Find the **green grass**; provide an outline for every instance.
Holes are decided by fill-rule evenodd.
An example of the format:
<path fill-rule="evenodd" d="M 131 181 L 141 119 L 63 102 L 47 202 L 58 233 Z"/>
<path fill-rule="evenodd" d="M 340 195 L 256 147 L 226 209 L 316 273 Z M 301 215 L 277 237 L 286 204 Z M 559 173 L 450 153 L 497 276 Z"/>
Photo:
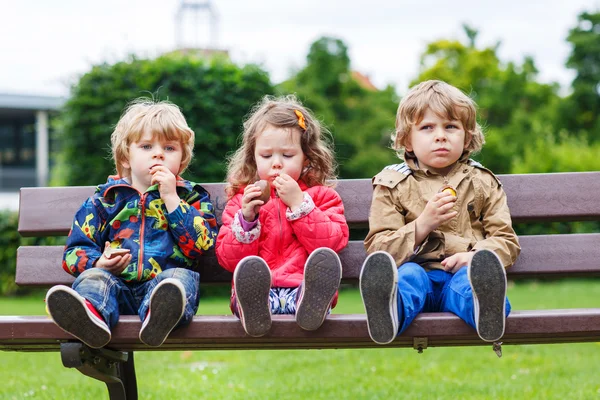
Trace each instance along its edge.
<path fill-rule="evenodd" d="M 503 346 L 504 356 L 499 360 L 489 346 L 481 347 L 430 348 L 419 354 L 411 349 L 393 349 L 311 350 L 140 352 L 135 355 L 140 399 L 188 398 L 193 399 L 490 399 L 587 399 L 600 398 L 600 381 L 597 376 L 600 363 L 600 343 L 550 345 Z M 0 352 L 0 399 L 79 399 L 104 399 L 108 396 L 104 385 L 62 366 L 59 353 L 22 353 Z M 509 296 L 514 309 L 575 308 L 600 307 L 600 286 L 596 280 L 565 282 L 527 282 L 509 286 Z M 41 296 L 22 299 L 0 299 L 0 315 L 44 314 L 44 306 Z M 355 289 L 342 290 L 336 313 L 363 313 L 360 296 Z M 227 298 L 211 298 L 201 300 L 200 314 L 229 314 Z"/>

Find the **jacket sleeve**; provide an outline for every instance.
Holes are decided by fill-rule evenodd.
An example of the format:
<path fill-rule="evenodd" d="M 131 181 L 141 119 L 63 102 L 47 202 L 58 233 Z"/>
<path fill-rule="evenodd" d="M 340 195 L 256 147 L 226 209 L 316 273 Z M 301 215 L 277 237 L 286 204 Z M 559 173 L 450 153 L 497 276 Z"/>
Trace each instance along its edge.
<path fill-rule="evenodd" d="M 247 242 L 241 242 L 236 236 L 232 228 L 234 223 L 234 219 L 237 218 L 237 213 L 241 208 L 241 195 L 236 195 L 228 201 L 222 216 L 222 222 L 217 240 L 216 251 L 217 258 L 220 265 L 227 270 L 233 272 L 241 259 L 247 256 L 254 255 L 258 255 L 258 248 L 259 240 L 255 240 Z"/>
<path fill-rule="evenodd" d="M 493 180 L 491 184 L 489 195 L 487 196 L 481 213 L 485 239 L 476 243 L 472 250 L 486 249 L 493 250 L 498 255 L 505 268 L 512 266 L 516 260 L 521 250 L 517 236 L 512 226 L 512 222 L 508 206 L 505 192 L 497 181 Z"/>
<path fill-rule="evenodd" d="M 189 258 L 198 258 L 206 251 L 214 247 L 216 236 L 217 238 L 217 223 L 215 218 L 213 205 L 210 200 L 209 194 L 203 188 L 197 189 L 192 194 L 185 199 L 181 199 L 179 206 L 172 212 L 167 214 L 167 219 L 171 233 L 183 254 Z"/>
<path fill-rule="evenodd" d="M 369 231 L 365 239 L 365 248 L 368 254 L 378 251 L 385 251 L 391 254 L 398 266 L 410 260 L 417 262 L 422 258 L 427 259 L 428 255 L 440 253 L 441 240 L 439 232 L 432 231 L 425 240 L 417 248 L 415 240 L 416 221 L 405 222 L 405 211 L 400 201 L 394 198 L 394 187 L 375 184 L 369 218 Z"/>
<path fill-rule="evenodd" d="M 96 260 L 101 257 L 104 245 L 104 241 L 102 237 L 102 233 L 105 229 L 105 220 L 103 210 L 98 199 L 94 196 L 85 201 L 76 214 L 66 242 L 63 258 L 62 266 L 65 271 L 76 277 L 85 270 L 92 268 Z"/>
<path fill-rule="evenodd" d="M 328 187 L 321 186 L 312 192 L 315 208 L 305 216 L 290 222 L 293 231 L 298 240 L 307 251 L 309 253 L 320 247 L 326 247 L 338 252 L 344 248 L 347 244 L 349 239 L 349 229 L 344 214 L 344 207 L 340 196 L 336 191 Z"/>

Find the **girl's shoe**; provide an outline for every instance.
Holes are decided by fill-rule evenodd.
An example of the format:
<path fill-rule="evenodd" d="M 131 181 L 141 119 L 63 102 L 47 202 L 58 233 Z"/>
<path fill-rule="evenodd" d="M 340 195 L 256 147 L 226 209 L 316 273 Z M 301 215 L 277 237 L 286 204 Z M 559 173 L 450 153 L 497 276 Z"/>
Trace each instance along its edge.
<path fill-rule="evenodd" d="M 238 314 L 244 329 L 249 336 L 258 337 L 265 335 L 270 330 L 272 322 L 269 304 L 269 296 L 271 285 L 271 273 L 269 267 L 263 259 L 257 256 L 249 256 L 242 259 L 236 267 L 233 277 Z"/>
<path fill-rule="evenodd" d="M 337 254 L 332 250 L 328 248 L 318 248 L 312 252 L 306 261 L 301 289 L 298 295 L 296 314 L 296 321 L 300 327 L 306 330 L 316 330 L 321 326 L 330 309 L 331 304 L 339 288 L 342 275 L 342 267 L 341 262 Z"/>

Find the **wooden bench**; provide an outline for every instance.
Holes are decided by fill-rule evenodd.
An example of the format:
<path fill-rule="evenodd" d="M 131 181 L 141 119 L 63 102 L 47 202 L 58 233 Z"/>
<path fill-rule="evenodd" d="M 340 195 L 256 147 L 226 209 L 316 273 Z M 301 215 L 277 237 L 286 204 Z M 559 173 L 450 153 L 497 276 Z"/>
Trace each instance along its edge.
<path fill-rule="evenodd" d="M 138 316 L 122 316 L 106 349 L 94 350 L 87 348 L 57 327 L 48 316 L 0 316 L 0 351 L 60 351 L 64 366 L 77 368 L 83 373 L 106 383 L 111 399 L 137 399 L 133 351 L 153 350 L 348 348 L 379 347 L 369 339 L 365 314 L 347 315 L 333 314 L 328 317 L 321 328 L 311 333 L 298 327 L 292 316 L 274 316 L 272 329 L 268 335 L 260 338 L 247 337 L 235 316 L 196 316 L 190 326 L 174 331 L 160 348 L 149 348 L 137 339 L 141 324 Z M 523 222 L 600 220 L 600 172 L 512 175 L 499 176 L 507 193 L 514 223 Z M 600 233 L 586 234 L 521 236 L 522 253 L 516 264 L 508 271 L 509 279 L 600 276 Z M 503 344 L 531 344 L 600 341 L 600 309 L 519 310 L 519 304 L 513 304 L 513 311 L 507 321 Z M 56 187 L 52 188 L 22 188 L 20 200 L 19 231 L 23 236 L 67 235 L 74 214 L 84 199 L 93 193 L 94 187 Z M 479 339 L 476 333 L 456 316 L 448 313 L 425 313 L 418 316 L 406 332 L 389 345 L 393 347 L 411 347 L 420 351 L 429 347 L 444 346 L 489 345 Z M 49 246 L 26 246 L 18 248 L 16 282 L 20 285 L 46 288 L 56 284 L 70 284 L 74 279 L 61 269 L 62 248 Z M 365 234 L 372 191 L 370 179 L 340 180 L 337 189 L 345 202 L 347 220 L 351 228 Z M 362 240 L 353 240 L 340 254 L 344 269 L 343 282 L 356 283 L 365 254 Z M 208 255 L 199 269 L 202 284 L 230 282 L 232 275 L 217 265 L 215 255 Z M 219 217 L 225 205 L 224 184 L 205 184 L 205 188 L 210 191 Z"/>

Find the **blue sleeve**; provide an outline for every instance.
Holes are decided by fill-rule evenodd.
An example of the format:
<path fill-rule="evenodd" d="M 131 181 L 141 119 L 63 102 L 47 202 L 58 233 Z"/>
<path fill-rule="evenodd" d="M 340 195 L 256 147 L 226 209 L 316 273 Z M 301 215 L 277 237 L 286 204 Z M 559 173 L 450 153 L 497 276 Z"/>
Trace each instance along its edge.
<path fill-rule="evenodd" d="M 186 198 L 181 200 L 179 206 L 172 212 L 167 214 L 167 218 L 171 232 L 181 251 L 189 258 L 197 258 L 206 251 L 214 247 L 217 234 L 217 223 L 215 218 L 213 205 L 210 200 L 209 194 L 203 188 L 196 186 L 200 191 L 193 191 L 191 195 Z"/>
<path fill-rule="evenodd" d="M 105 218 L 101 218 L 101 211 L 96 207 L 97 197 L 91 197 L 83 203 L 83 204 L 76 214 L 66 242 L 62 265 L 64 270 L 72 275 L 77 276 L 82 272 L 93 267 L 94 263 L 102 254 L 103 241 L 102 236 L 105 226 Z"/>

